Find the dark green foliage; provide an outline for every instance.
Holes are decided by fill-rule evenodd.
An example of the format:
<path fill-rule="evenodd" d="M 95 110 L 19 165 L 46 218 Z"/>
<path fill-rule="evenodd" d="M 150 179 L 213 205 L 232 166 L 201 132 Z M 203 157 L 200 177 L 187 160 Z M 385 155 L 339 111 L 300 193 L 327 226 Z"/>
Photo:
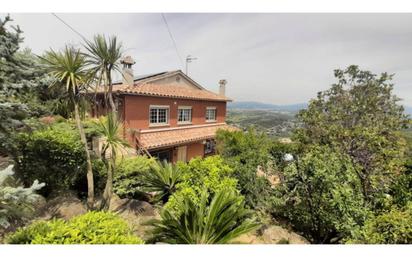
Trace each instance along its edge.
<path fill-rule="evenodd" d="M 344 70 L 335 70 L 335 76 L 339 82 L 332 85 L 330 89 L 319 93 L 316 99 L 310 101 L 308 108 L 299 112 L 298 119 L 303 126 L 295 132 L 295 139 L 305 146 L 316 144 L 326 145 L 336 147 L 349 156 L 356 169 L 358 177 L 361 182 L 364 196 L 366 200 L 373 202 L 375 197 L 379 198 L 388 191 L 393 175 L 400 170 L 403 163 L 404 146 L 399 132 L 409 122 L 403 111 L 403 107 L 397 104 L 400 99 L 393 94 L 392 76 L 385 73 L 377 76 L 368 71 L 362 71 L 356 66 L 351 66 Z"/>
<path fill-rule="evenodd" d="M 178 183 L 182 182 L 183 173 L 181 171 L 178 166 L 168 163 L 165 160 L 163 163 L 159 162 L 152 164 L 149 171 L 143 172 L 143 188 L 145 192 L 152 192 L 156 194 L 156 200 L 162 200 L 163 203 L 166 203 L 171 195 L 176 192 Z"/>
<path fill-rule="evenodd" d="M 251 219 L 252 213 L 244 208 L 243 199 L 236 193 L 230 190 L 225 189 L 218 191 L 211 200 L 208 194 L 202 194 L 199 203 L 194 202 L 190 197 L 184 197 L 182 204 L 182 209 L 179 216 L 175 216 L 175 213 L 165 208 L 161 214 L 161 220 L 156 220 L 149 223 L 154 227 L 151 241 L 178 244 L 222 244 L 227 243 L 243 234 L 258 228 L 258 224 Z"/>
<path fill-rule="evenodd" d="M 26 186 L 30 185 L 37 179 L 46 183 L 45 189 L 40 190 L 42 194 L 47 195 L 54 190 L 68 189 L 72 188 L 79 177 L 84 177 L 85 173 L 85 158 L 84 149 L 77 132 L 71 129 L 69 125 L 62 127 L 53 127 L 28 133 L 21 133 L 18 137 L 18 142 L 19 156 L 16 163 L 17 174 L 22 181 Z"/>
<path fill-rule="evenodd" d="M 287 166 L 283 172 L 281 184 L 277 188 L 277 193 L 273 199 L 274 209 L 273 207 L 274 214 L 286 217 L 298 231 L 301 231 L 312 243 L 326 243 L 337 242 L 344 237 L 350 235 L 353 229 L 362 224 L 368 214 L 368 208 L 363 198 L 361 186 L 354 168 L 348 156 L 335 151 L 335 149 L 327 147 L 314 147 L 300 158 Z"/>
<path fill-rule="evenodd" d="M 24 228 L 18 230 L 7 238 L 6 241 L 11 244 L 143 244 L 144 242 L 138 237 L 133 235 L 131 230 L 128 226 L 126 222 L 114 214 L 107 212 L 91 212 L 78 216 L 68 221 L 60 219 L 49 221 L 38 221 Z"/>
<path fill-rule="evenodd" d="M 401 172 L 401 174 L 397 176 L 394 182 L 391 187 L 390 193 L 393 199 L 393 203 L 400 207 L 402 207 L 406 206 L 408 202 L 412 202 L 412 164 L 406 164 L 405 166 L 405 170 Z"/>
<path fill-rule="evenodd" d="M 232 132 L 226 131 L 224 130 L 218 131 L 216 137 L 218 153 L 223 157 L 225 161 L 234 171 L 233 175 L 238 181 L 241 192 L 245 197 L 246 204 L 255 209 L 266 209 L 266 203 L 271 191 L 270 185 L 268 181 L 265 177 L 258 177 L 257 172 L 258 166 L 266 173 L 267 173 L 270 157 L 269 151 L 270 149 L 270 141 L 263 133 L 259 133 L 252 129 L 247 132 L 238 131 Z"/>
<path fill-rule="evenodd" d="M 194 158 L 188 163 L 178 163 L 178 169 L 182 174 L 180 178 L 181 182 L 176 185 L 177 190 L 169 199 L 165 206 L 165 208 L 177 214 L 182 210 L 183 199 L 190 198 L 195 204 L 199 204 L 201 199 L 201 195 L 204 194 L 209 197 L 221 190 L 229 190 L 236 191 L 237 184 L 237 180 L 233 178 L 233 170 L 226 164 L 220 156 L 212 156 L 204 159 L 200 158 Z"/>
<path fill-rule="evenodd" d="M 143 188 L 143 173 L 150 171 L 150 167 L 155 163 L 155 159 L 149 158 L 145 156 L 137 156 L 135 157 L 124 158 L 118 161 L 116 172 L 114 175 L 113 187 L 114 191 L 118 196 L 122 198 L 127 197 L 131 198 L 138 199 L 148 200 L 148 196 L 145 192 Z"/>
<path fill-rule="evenodd" d="M 388 212 L 381 214 L 377 216 L 373 216 L 366 221 L 364 226 L 355 234 L 354 238 L 347 240 L 347 243 L 378 244 L 412 244 L 412 204 L 410 201 L 406 206 L 401 209 L 394 208 Z"/>

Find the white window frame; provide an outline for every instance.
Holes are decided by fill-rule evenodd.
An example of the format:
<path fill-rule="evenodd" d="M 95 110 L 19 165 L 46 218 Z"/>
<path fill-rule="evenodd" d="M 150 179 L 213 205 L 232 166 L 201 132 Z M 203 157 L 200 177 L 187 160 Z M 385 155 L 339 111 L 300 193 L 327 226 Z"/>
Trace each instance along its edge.
<path fill-rule="evenodd" d="M 216 122 L 217 120 L 217 108 L 215 107 L 207 107 L 206 110 L 205 116 L 206 122 Z M 215 115 L 214 119 L 208 119 L 208 111 L 210 110 L 214 110 L 214 117 Z"/>
<path fill-rule="evenodd" d="M 168 105 L 150 105 L 149 108 L 149 126 L 151 127 L 160 126 L 164 126 L 169 125 L 170 106 Z M 166 109 L 166 122 L 160 122 L 152 123 L 151 120 L 151 113 L 152 109 Z M 159 119 L 158 115 L 159 115 L 157 111 L 157 120 Z"/>
<path fill-rule="evenodd" d="M 177 121 L 178 124 L 192 124 L 192 106 L 178 106 Z M 180 115 L 180 110 L 190 110 L 190 114 L 189 119 L 188 121 L 179 121 Z"/>

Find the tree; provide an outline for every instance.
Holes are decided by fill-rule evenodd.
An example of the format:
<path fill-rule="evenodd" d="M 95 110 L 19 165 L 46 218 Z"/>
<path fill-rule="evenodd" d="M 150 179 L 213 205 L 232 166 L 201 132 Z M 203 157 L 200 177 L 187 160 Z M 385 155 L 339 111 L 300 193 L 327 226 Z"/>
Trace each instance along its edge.
<path fill-rule="evenodd" d="M 32 53 L 28 50 L 20 50 L 20 45 L 23 41 L 21 34 L 23 33 L 18 26 L 7 29 L 6 25 L 13 20 L 7 15 L 3 20 L 0 18 L 0 153 L 15 156 L 17 155 L 12 134 L 16 131 L 25 129 L 27 126 L 23 120 L 30 117 L 42 115 L 48 111 L 44 104 L 40 103 L 37 95 L 38 87 L 49 83 L 48 78 Z"/>
<path fill-rule="evenodd" d="M 43 183 L 39 183 L 36 179 L 33 183 L 30 188 L 24 188 L 17 185 L 13 177 L 13 166 L 11 165 L 5 169 L 0 171 L 0 227 L 7 228 L 10 224 L 11 220 L 16 221 L 28 216 L 33 210 L 33 203 L 35 203 L 39 196 L 35 192 L 40 189 L 46 184 Z"/>
<path fill-rule="evenodd" d="M 294 139 L 300 142 L 303 147 L 319 144 L 336 147 L 349 156 L 356 170 L 357 175 L 362 185 L 362 191 L 365 199 L 373 202 L 374 196 L 387 192 L 393 175 L 401 169 L 404 147 L 399 132 L 408 122 L 408 118 L 403 112 L 403 107 L 398 104 L 399 98 L 393 94 L 392 76 L 385 73 L 378 76 L 368 71 L 362 71 L 356 66 L 350 66 L 345 70 L 335 70 L 335 76 L 339 82 L 332 85 L 330 89 L 319 93 L 316 99 L 311 100 L 307 109 L 299 112 L 298 119 L 302 126 L 294 132 Z"/>
<path fill-rule="evenodd" d="M 287 166 L 282 173 L 282 179 L 280 184 L 276 189 L 276 193 L 273 198 L 273 211 L 275 215 L 279 215 L 288 218 L 296 229 L 304 234 L 304 236 L 314 243 L 326 243 L 337 242 L 343 238 L 351 234 L 354 229 L 361 226 L 369 213 L 368 208 L 364 201 L 360 182 L 355 171 L 355 168 L 350 161 L 350 157 L 332 148 L 323 146 L 313 146 L 310 150 L 297 160 Z"/>
<path fill-rule="evenodd" d="M 101 209 L 108 209 L 113 192 L 113 175 L 116 170 L 116 161 L 118 152 L 128 146 L 128 143 L 122 138 L 121 134 L 122 123 L 119 121 L 115 112 L 109 112 L 107 117 L 101 117 L 98 123 L 98 128 L 103 137 L 104 141 L 102 152 L 102 159 L 106 160 L 107 174 L 107 180 L 103 196 L 102 204 Z"/>
<path fill-rule="evenodd" d="M 228 190 L 220 190 L 210 202 L 208 195 L 204 193 L 201 198 L 200 204 L 196 204 L 191 198 L 185 198 L 183 202 L 183 209 L 180 216 L 176 216 L 169 209 L 164 209 L 161 213 L 161 220 L 155 220 L 148 223 L 153 226 L 152 237 L 151 241 L 178 244 L 222 244 L 227 243 L 241 235 L 258 228 L 259 225 L 251 218 L 251 211 L 245 209 L 242 198 L 232 191 Z"/>
<path fill-rule="evenodd" d="M 88 208 L 91 209 L 94 207 L 94 187 L 92 165 L 87 143 L 86 137 L 80 116 L 79 107 L 79 97 L 81 92 L 85 90 L 90 80 L 90 72 L 86 67 L 86 61 L 84 55 L 81 54 L 79 50 L 66 46 L 62 52 L 56 52 L 53 50 L 47 51 L 43 57 L 40 57 L 47 69 L 53 77 L 57 79 L 61 86 L 64 86 L 69 97 L 69 101 L 74 105 L 74 114 L 77 128 L 79 132 L 81 140 L 84 146 L 86 156 L 87 164 L 88 199 L 87 200 Z"/>
<path fill-rule="evenodd" d="M 117 110 L 116 106 L 114 102 L 112 93 L 113 89 L 112 78 L 112 71 L 120 71 L 119 61 L 122 55 L 122 44 L 118 42 L 115 36 L 107 38 L 103 35 L 95 35 L 93 41 L 86 41 L 86 44 L 84 45 L 88 52 L 87 57 L 88 64 L 91 65 L 94 72 L 98 78 L 98 85 L 96 86 L 101 86 L 102 81 L 105 88 L 105 93 L 107 92 L 107 95 L 105 94 L 105 98 L 106 106 L 110 106 L 111 110 L 116 112 Z"/>

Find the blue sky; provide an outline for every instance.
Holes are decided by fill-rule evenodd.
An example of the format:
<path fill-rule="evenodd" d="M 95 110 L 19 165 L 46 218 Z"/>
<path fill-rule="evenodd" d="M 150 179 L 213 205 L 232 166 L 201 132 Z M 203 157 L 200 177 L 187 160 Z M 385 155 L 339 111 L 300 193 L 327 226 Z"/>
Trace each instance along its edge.
<path fill-rule="evenodd" d="M 412 105 L 412 26 L 412 14 L 176 14 L 166 13 L 165 15 L 176 42 L 182 60 L 189 54 L 199 59 L 189 65 L 189 75 L 205 87 L 213 91 L 218 91 L 218 81 L 224 78 L 228 80 L 227 94 L 234 99 L 240 101 L 258 101 L 276 104 L 288 104 L 305 102 L 316 95 L 318 91 L 326 89 L 334 82 L 333 70 L 356 64 L 375 73 L 385 72 L 395 73 L 395 94 L 404 99 L 403 104 Z M 165 25 L 160 14 L 128 14 L 57 14 L 87 38 L 91 38 L 96 33 L 118 36 L 127 51 L 136 61 L 134 68 L 135 74 L 143 74 L 168 70 L 185 69 L 176 52 Z M 48 12 L 43 14 L 11 14 L 15 24 L 19 24 L 24 32 L 25 40 L 24 44 L 38 54 L 50 48 L 59 49 L 67 43 L 80 46 L 81 38 L 69 29 Z"/>

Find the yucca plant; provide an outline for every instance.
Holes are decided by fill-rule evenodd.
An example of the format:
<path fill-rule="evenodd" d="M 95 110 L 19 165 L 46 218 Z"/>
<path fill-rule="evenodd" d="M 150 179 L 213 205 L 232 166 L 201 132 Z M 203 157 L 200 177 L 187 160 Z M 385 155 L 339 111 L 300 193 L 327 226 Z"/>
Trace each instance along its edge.
<path fill-rule="evenodd" d="M 104 35 L 95 35 L 92 41 L 86 41 L 84 46 L 88 52 L 84 54 L 87 56 L 87 63 L 91 66 L 94 73 L 98 79 L 98 86 L 100 86 L 102 81 L 105 89 L 105 102 L 107 107 L 109 105 L 112 111 L 117 111 L 113 98 L 112 92 L 113 88 L 112 79 L 112 71 L 120 71 L 119 61 L 122 55 L 122 46 L 121 42 L 118 42 L 117 38 L 114 36 L 106 38 Z"/>
<path fill-rule="evenodd" d="M 101 209 L 108 209 L 112 195 L 113 191 L 113 175 L 116 169 L 116 161 L 117 155 L 123 148 L 130 146 L 123 138 L 121 134 L 122 122 L 118 118 L 116 112 L 109 112 L 106 117 L 101 117 L 97 124 L 97 128 L 102 135 L 105 141 L 103 145 L 102 152 L 102 158 L 105 162 L 107 169 L 107 179 L 102 202 Z"/>
<path fill-rule="evenodd" d="M 222 244 L 229 243 L 234 239 L 241 235 L 256 229 L 260 226 L 255 220 L 251 218 L 252 214 L 250 210 L 245 209 L 243 198 L 232 191 L 222 191 L 217 192 L 210 202 L 206 194 L 202 195 L 200 204 L 198 205 L 189 198 L 184 198 L 182 215 L 176 216 L 166 208 L 161 211 L 161 220 L 153 220 L 147 224 L 154 227 L 152 231 L 152 237 L 150 241 L 155 242 L 161 242 L 175 244 Z"/>
<path fill-rule="evenodd" d="M 87 199 L 88 208 L 92 209 L 94 205 L 94 187 L 92 166 L 85 133 L 80 115 L 79 106 L 79 101 L 82 90 L 83 91 L 87 88 L 91 81 L 92 75 L 89 69 L 87 68 L 85 56 L 79 50 L 72 47 L 66 46 L 64 50 L 60 52 L 57 52 L 53 50 L 47 51 L 44 56 L 40 57 L 41 61 L 45 64 L 46 68 L 49 72 L 56 80 L 59 86 L 64 86 L 70 102 L 74 108 L 74 114 L 76 123 L 80 136 L 81 140 L 84 145 L 87 163 L 88 201 Z"/>
<path fill-rule="evenodd" d="M 182 181 L 182 174 L 178 167 L 178 166 L 172 164 L 165 161 L 161 162 L 159 161 L 152 165 L 149 171 L 143 173 L 143 182 L 144 186 L 143 189 L 147 192 L 154 192 L 156 195 L 154 200 L 160 200 L 164 203 L 166 203 L 171 195 L 176 191 L 176 185 Z"/>

